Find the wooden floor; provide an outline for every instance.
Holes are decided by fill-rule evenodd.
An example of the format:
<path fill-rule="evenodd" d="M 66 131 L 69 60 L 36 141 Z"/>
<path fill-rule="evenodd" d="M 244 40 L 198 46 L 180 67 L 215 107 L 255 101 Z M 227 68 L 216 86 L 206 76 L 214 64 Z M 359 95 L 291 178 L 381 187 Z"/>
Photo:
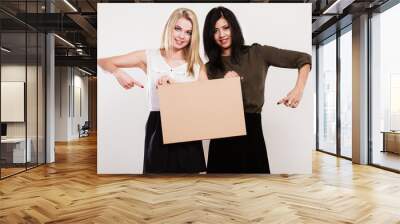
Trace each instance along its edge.
<path fill-rule="evenodd" d="M 2 167 L 1 170 L 1 178 L 6 178 L 6 177 L 14 175 L 19 173 L 22 172 L 26 171 L 28 169 L 32 169 L 38 166 L 37 165 L 35 162 L 35 164 L 31 163 L 30 165 L 28 162 L 27 167 L 25 167 L 25 164 L 18 164 L 18 167 L 5 167 L 7 168 Z"/>
<path fill-rule="evenodd" d="M 26 170 L 25 166 L 24 168 L 1 168 L 1 176 L 2 178 L 5 177 L 21 172 Z"/>
<path fill-rule="evenodd" d="M 400 154 L 398 154 L 390 152 L 383 152 L 379 150 L 375 150 L 373 156 L 373 163 L 379 165 L 393 169 L 398 170 L 400 170 Z"/>
<path fill-rule="evenodd" d="M 349 161 L 321 153 L 314 153 L 313 175 L 232 175 L 163 176 L 136 176 L 130 175 L 100 176 L 96 175 L 96 142 L 94 136 L 68 144 L 57 144 L 56 156 L 57 160 L 55 164 L 42 166 L 0 181 L 0 223 L 154 223 L 211 223 L 215 224 L 236 223 L 366 223 L 377 224 L 400 223 L 400 175 L 373 167 L 354 165 Z"/>

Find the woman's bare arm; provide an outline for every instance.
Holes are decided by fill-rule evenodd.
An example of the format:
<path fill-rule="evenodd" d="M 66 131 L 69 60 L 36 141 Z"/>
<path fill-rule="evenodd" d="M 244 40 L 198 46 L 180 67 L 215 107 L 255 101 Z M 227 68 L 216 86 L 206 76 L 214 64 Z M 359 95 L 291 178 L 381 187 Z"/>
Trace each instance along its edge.
<path fill-rule="evenodd" d="M 145 72 L 147 63 L 146 58 L 145 52 L 146 51 L 143 50 L 139 51 L 135 51 L 124 55 L 116 56 L 105 58 L 98 59 L 97 64 L 103 69 L 108 72 L 112 73 L 119 68 L 129 68 L 136 67 L 141 69 Z"/>
<path fill-rule="evenodd" d="M 118 68 L 125 68 L 136 67 L 142 69 L 145 73 L 147 66 L 146 55 L 144 50 L 140 51 L 135 51 L 124 55 L 116 56 L 105 58 L 98 59 L 97 64 L 104 70 L 108 72 L 114 76 L 122 87 L 126 89 L 130 89 L 136 85 L 142 88 L 145 87 L 141 83 L 137 81 L 120 69 Z"/>
<path fill-rule="evenodd" d="M 202 64 L 200 68 L 199 77 L 198 79 L 201 80 L 208 80 L 208 78 L 206 68 L 204 64 Z"/>

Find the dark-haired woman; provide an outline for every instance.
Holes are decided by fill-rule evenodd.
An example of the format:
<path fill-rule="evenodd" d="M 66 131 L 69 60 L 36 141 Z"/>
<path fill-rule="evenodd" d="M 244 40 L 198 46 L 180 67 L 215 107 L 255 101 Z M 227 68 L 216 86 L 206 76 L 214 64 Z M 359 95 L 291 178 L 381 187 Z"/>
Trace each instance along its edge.
<path fill-rule="evenodd" d="M 297 107 L 301 99 L 311 65 L 311 56 L 305 53 L 281 49 L 269 46 L 256 44 L 249 46 L 244 45 L 244 40 L 240 26 L 233 12 L 226 8 L 222 7 L 218 7 L 211 10 L 206 17 L 203 33 L 203 37 L 205 52 L 209 60 L 206 66 L 209 79 L 235 77 L 240 76 L 241 80 L 247 135 L 243 136 L 218 139 L 214 139 L 210 141 L 207 169 L 207 173 L 270 173 L 267 153 L 261 125 L 261 112 L 264 101 L 264 95 L 266 74 L 269 66 L 274 66 L 286 68 L 297 68 L 299 72 L 298 78 L 295 87 L 282 99 L 278 103 L 294 108 Z"/>

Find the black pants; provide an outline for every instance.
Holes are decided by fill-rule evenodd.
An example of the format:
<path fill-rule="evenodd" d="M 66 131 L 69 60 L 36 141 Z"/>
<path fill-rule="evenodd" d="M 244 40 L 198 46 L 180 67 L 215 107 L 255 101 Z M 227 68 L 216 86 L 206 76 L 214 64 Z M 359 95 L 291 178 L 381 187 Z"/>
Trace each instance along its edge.
<path fill-rule="evenodd" d="M 168 144 L 163 144 L 163 139 L 161 125 L 160 111 L 151 111 L 146 125 L 146 127 L 144 157 L 144 162 L 143 173 L 196 173 L 205 171 L 206 169 L 204 154 L 203 150 L 202 141 L 195 141 L 178 143 Z"/>
<path fill-rule="evenodd" d="M 247 136 L 241 136 L 217 139 L 210 140 L 207 170 L 208 173 L 270 173 L 267 153 L 261 125 L 261 114 L 257 113 L 245 113 L 245 117 Z"/>

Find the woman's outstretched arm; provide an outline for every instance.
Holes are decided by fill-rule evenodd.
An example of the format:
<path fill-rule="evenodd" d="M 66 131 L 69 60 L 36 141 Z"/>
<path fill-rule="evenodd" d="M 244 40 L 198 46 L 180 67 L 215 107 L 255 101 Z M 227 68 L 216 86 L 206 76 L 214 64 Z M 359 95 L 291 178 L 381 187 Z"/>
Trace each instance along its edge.
<path fill-rule="evenodd" d="M 288 93 L 286 97 L 282 98 L 278 103 L 278 104 L 282 104 L 282 103 L 286 106 L 294 108 L 296 108 L 299 104 L 302 97 L 303 93 L 308 77 L 310 70 L 310 64 L 305 64 L 298 70 L 299 72 L 295 87 Z"/>
<path fill-rule="evenodd" d="M 140 51 L 135 51 L 124 55 L 116 56 L 105 58 L 98 59 L 97 64 L 104 70 L 108 72 L 114 76 L 122 87 L 126 89 L 130 89 L 136 85 L 142 88 L 145 87 L 141 83 L 134 79 L 119 68 L 125 68 L 136 67 L 141 69 L 146 73 L 147 62 L 146 58 L 146 54 L 144 50 Z"/>

